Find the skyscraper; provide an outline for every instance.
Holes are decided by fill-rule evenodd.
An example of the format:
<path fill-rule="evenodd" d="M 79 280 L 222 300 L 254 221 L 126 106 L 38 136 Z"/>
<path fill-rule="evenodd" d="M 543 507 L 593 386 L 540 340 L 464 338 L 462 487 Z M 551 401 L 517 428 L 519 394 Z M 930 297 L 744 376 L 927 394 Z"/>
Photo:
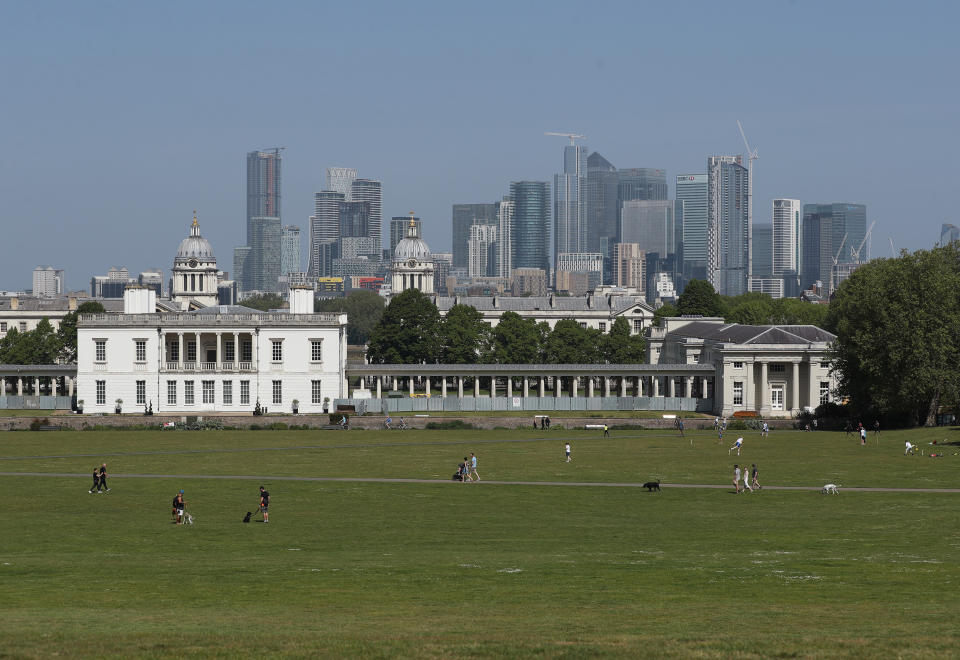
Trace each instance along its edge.
<path fill-rule="evenodd" d="M 281 148 L 275 148 L 267 150 L 247 152 L 247 245 L 251 246 L 251 235 L 252 217 L 281 217 Z"/>
<path fill-rule="evenodd" d="M 469 258 L 468 269 L 468 276 L 473 278 L 493 276 L 496 272 L 497 242 L 497 233 L 498 227 L 494 225 L 473 225 L 470 229 L 470 238 L 468 242 L 468 254 Z"/>
<path fill-rule="evenodd" d="M 350 201 L 351 187 L 353 182 L 358 176 L 358 170 L 344 167 L 331 167 L 326 169 L 324 190 L 338 192 L 342 193 L 347 201 Z"/>
<path fill-rule="evenodd" d="M 554 258 L 561 253 L 582 253 L 587 251 L 586 187 L 587 165 L 587 149 L 585 145 L 572 144 L 564 147 L 564 165 L 563 172 L 554 176 L 554 228 Z"/>
<path fill-rule="evenodd" d="M 708 269 L 707 273 L 709 281 L 721 295 L 735 296 L 747 292 L 747 279 L 750 269 L 749 258 L 751 229 L 748 222 L 748 170 L 742 164 L 742 155 L 732 156 L 708 156 Z"/>
<path fill-rule="evenodd" d="M 955 241 L 960 240 L 960 228 L 952 224 L 944 223 L 941 228 L 940 245 L 943 246 Z"/>
<path fill-rule="evenodd" d="M 539 268 L 548 274 L 550 270 L 550 187 L 548 182 L 540 181 L 517 181 L 510 184 L 510 197 L 514 203 L 513 240 L 513 268 Z"/>
<path fill-rule="evenodd" d="M 587 247 L 589 251 L 602 253 L 608 259 L 611 254 L 611 246 L 616 241 L 618 209 L 618 176 L 615 166 L 595 151 L 587 159 L 586 201 L 587 225 Z"/>
<path fill-rule="evenodd" d="M 282 226 L 281 237 L 281 275 L 286 276 L 292 273 L 296 273 L 301 271 L 301 252 L 300 227 L 291 225 Z"/>
<path fill-rule="evenodd" d="M 366 201 L 340 201 L 338 209 L 338 222 L 339 226 L 338 235 L 340 239 L 348 237 L 360 237 L 369 238 L 371 234 L 370 229 L 370 203 Z"/>
<path fill-rule="evenodd" d="M 628 200 L 622 202 L 620 227 L 618 243 L 635 243 L 643 253 L 656 252 L 661 259 L 675 252 L 674 211 L 674 202 L 665 200 Z"/>
<path fill-rule="evenodd" d="M 367 202 L 369 206 L 369 218 L 366 236 L 377 240 L 377 245 L 382 247 L 382 185 L 379 180 L 365 179 L 359 178 L 352 181 L 350 195 L 347 201 L 356 202 Z"/>
<path fill-rule="evenodd" d="M 475 224 L 498 224 L 496 203 L 477 203 L 475 204 L 454 204 L 452 211 L 452 238 L 453 268 L 467 269 L 468 265 L 468 244 L 470 227 Z"/>
<path fill-rule="evenodd" d="M 820 214 L 815 212 L 815 205 L 805 205 L 802 229 L 802 255 L 801 288 L 806 289 L 819 281 L 829 296 L 828 289 L 831 277 L 832 260 L 834 255 L 832 239 L 833 233 L 833 219 L 831 214 Z"/>
<path fill-rule="evenodd" d="M 34 296 L 43 297 L 55 297 L 65 292 L 65 281 L 63 269 L 56 269 L 51 266 L 37 266 L 33 272 L 33 285 L 32 292 Z"/>
<path fill-rule="evenodd" d="M 646 292 L 645 254 L 637 243 L 615 243 L 612 251 L 615 277 L 614 282 L 618 287 L 633 288 L 640 292 Z"/>
<path fill-rule="evenodd" d="M 513 235 L 514 213 L 515 208 L 512 200 L 509 196 L 505 196 L 498 206 L 498 245 L 497 276 L 503 278 L 511 278 L 513 270 Z"/>
<path fill-rule="evenodd" d="M 666 171 L 662 169 L 644 168 L 629 168 L 618 170 L 618 197 L 621 202 L 632 200 L 666 200 L 668 196 L 668 187 L 666 181 Z"/>
<path fill-rule="evenodd" d="M 408 216 L 393 216 L 390 221 L 389 250 L 389 256 L 391 260 L 395 252 L 396 245 L 404 238 L 406 237 L 407 229 L 410 223 L 411 218 Z M 419 232 L 421 227 L 421 222 L 419 217 L 414 217 L 413 220 Z"/>
<path fill-rule="evenodd" d="M 336 241 L 339 237 L 339 213 L 340 203 L 345 201 L 345 196 L 342 192 L 330 191 L 322 191 L 314 194 L 315 208 L 314 213 L 310 218 L 310 255 L 308 261 L 308 272 L 313 277 L 321 276 L 317 269 L 321 263 L 318 252 L 320 244 L 329 241 Z"/>
<path fill-rule="evenodd" d="M 250 251 L 245 265 L 247 284 L 246 290 L 255 290 L 269 292 L 274 292 L 278 290 L 278 280 L 281 274 L 281 222 L 279 217 L 253 217 L 251 221 L 251 232 Z"/>
<path fill-rule="evenodd" d="M 683 261 L 682 268 L 684 280 L 697 279 L 706 279 L 708 239 L 708 178 L 706 174 L 683 174 L 676 177 L 676 193 L 677 210 L 675 221 L 682 229 Z"/>
<path fill-rule="evenodd" d="M 827 204 L 803 204 L 803 256 L 802 287 L 812 285 L 814 273 L 818 273 L 823 284 L 829 287 L 831 270 L 834 258 L 840 264 L 848 265 L 869 260 L 869 247 L 865 245 L 866 225 L 866 207 L 862 204 L 840 203 Z M 808 254 L 808 234 L 806 224 L 811 222 L 811 232 L 809 240 L 819 244 L 819 250 L 811 243 L 812 254 Z M 845 268 L 844 272 L 849 272 L 851 268 Z M 829 236 L 822 235 L 829 230 Z M 839 283 L 834 280 L 834 287 Z M 827 277 L 822 277 L 825 272 Z"/>
<path fill-rule="evenodd" d="M 774 225 L 770 223 L 754 223 L 752 242 L 753 246 L 753 269 L 750 277 L 759 278 L 774 278 Z"/>
<path fill-rule="evenodd" d="M 796 199 L 773 199 L 772 231 L 772 276 L 782 276 L 785 271 L 798 271 L 800 266 L 800 229 L 802 214 L 801 201 Z M 755 246 L 757 241 L 755 228 L 754 238 Z"/>

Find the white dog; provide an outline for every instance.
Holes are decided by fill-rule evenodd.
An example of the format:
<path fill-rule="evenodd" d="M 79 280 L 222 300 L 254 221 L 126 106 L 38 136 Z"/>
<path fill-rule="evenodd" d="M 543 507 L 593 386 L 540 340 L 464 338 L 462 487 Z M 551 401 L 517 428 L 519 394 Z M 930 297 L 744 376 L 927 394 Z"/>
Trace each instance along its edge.
<path fill-rule="evenodd" d="M 822 488 L 821 493 L 824 494 L 839 494 L 839 485 L 831 483 L 828 483 Z"/>

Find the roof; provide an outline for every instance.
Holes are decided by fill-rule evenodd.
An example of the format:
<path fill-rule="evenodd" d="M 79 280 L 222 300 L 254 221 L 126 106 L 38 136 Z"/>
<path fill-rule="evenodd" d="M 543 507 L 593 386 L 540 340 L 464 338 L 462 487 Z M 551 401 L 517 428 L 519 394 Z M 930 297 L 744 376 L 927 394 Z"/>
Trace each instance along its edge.
<path fill-rule="evenodd" d="M 618 314 L 638 304 L 652 313 L 653 311 L 640 297 L 630 296 L 593 296 L 591 304 L 586 296 L 570 297 L 552 296 L 553 302 L 551 306 L 551 296 L 522 297 L 500 296 L 462 296 L 458 297 L 438 296 L 435 301 L 438 308 L 443 314 L 456 304 L 471 306 L 482 312 L 503 312 L 512 311 L 517 312 L 544 311 L 575 312 L 606 311 Z"/>
<path fill-rule="evenodd" d="M 207 315 L 212 314 L 216 315 L 235 314 L 257 314 L 266 313 L 259 310 L 240 305 L 215 305 L 202 308 L 191 312 L 200 315 Z M 288 310 L 281 310 L 285 312 Z"/>
<path fill-rule="evenodd" d="M 679 337 L 699 338 L 713 341 L 737 344 L 782 344 L 791 345 L 815 343 L 829 343 L 835 340 L 836 336 L 816 326 L 810 325 L 757 325 L 721 324 L 706 322 L 691 322 L 667 334 Z"/>
<path fill-rule="evenodd" d="M 66 313 L 70 311 L 70 297 L 65 296 L 53 298 L 25 297 L 18 296 L 18 306 L 16 310 L 11 310 L 11 297 L 0 298 L 0 312 L 48 312 L 52 313 L 59 312 Z M 119 298 L 114 299 L 92 298 L 75 298 L 77 307 L 87 302 L 99 302 L 107 312 L 123 312 L 123 300 Z"/>

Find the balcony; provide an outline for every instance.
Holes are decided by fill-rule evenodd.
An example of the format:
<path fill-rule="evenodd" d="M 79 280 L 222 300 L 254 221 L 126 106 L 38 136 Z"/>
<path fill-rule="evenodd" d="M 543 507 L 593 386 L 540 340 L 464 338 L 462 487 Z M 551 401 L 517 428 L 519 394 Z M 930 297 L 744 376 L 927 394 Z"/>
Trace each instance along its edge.
<path fill-rule="evenodd" d="M 226 373 L 245 372 L 249 373 L 255 371 L 253 363 L 249 361 L 241 362 L 186 362 L 182 363 L 167 361 L 163 363 L 163 372 L 188 373 L 194 373 L 198 372 L 209 373 L 225 372 Z"/>

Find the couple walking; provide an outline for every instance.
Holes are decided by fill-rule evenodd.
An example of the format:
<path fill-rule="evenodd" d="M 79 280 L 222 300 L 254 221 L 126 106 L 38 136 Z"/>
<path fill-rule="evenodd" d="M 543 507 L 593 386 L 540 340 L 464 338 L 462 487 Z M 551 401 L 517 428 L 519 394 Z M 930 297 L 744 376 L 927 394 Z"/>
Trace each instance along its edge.
<path fill-rule="evenodd" d="M 458 472 L 461 482 L 474 481 L 473 476 L 476 476 L 476 481 L 480 481 L 480 477 L 477 471 L 477 458 L 474 453 L 470 452 L 470 458 L 466 457 L 463 458 L 463 462 L 458 465 Z"/>

